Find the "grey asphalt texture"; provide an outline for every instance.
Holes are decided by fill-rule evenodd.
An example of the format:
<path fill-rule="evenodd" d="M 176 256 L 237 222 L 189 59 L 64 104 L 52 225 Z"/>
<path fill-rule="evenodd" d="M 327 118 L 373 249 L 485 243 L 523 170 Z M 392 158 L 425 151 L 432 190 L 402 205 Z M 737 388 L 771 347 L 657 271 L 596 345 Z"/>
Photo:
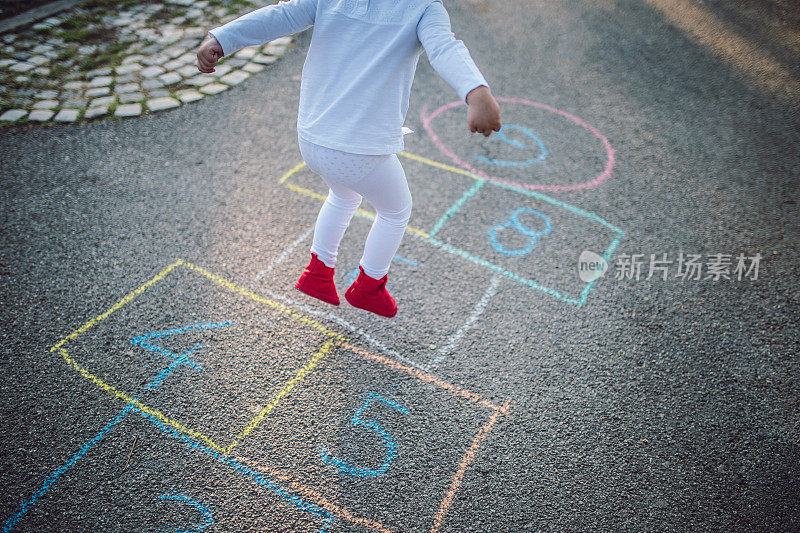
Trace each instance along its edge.
<path fill-rule="evenodd" d="M 2 131 L 1 277 L 0 512 L 4 531 L 123 531 L 430 531 L 440 516 L 440 531 L 797 531 L 800 527 L 799 222 L 800 132 L 794 85 L 776 88 L 712 50 L 649 3 L 634 1 L 513 2 L 448 2 L 452 22 L 498 96 L 542 103 L 579 117 L 607 137 L 617 156 L 611 178 L 594 188 L 539 193 L 593 214 L 625 232 L 610 259 L 630 254 L 763 255 L 758 279 L 698 280 L 662 279 L 616 279 L 612 271 L 596 282 L 580 307 L 407 233 L 389 277 L 401 314 L 389 321 L 347 307 L 332 308 L 296 292 L 291 285 L 307 262 L 310 236 L 293 246 L 313 225 L 320 201 L 277 184 L 300 160 L 295 126 L 301 68 L 312 33 L 308 30 L 278 64 L 224 94 L 156 116 L 71 127 L 21 127 Z M 580 251 L 604 252 L 616 236 L 610 229 L 551 202 L 487 184 L 436 235 L 441 241 L 571 297 L 583 290 L 575 269 Z M 601 141 L 563 116 L 523 104 L 501 103 L 504 122 L 534 131 L 548 150 L 547 160 L 528 167 L 479 167 L 525 183 L 578 184 L 597 176 L 606 160 Z M 415 203 L 411 225 L 426 230 L 474 183 L 469 177 L 402 157 Z M 703 9 L 800 79 L 783 34 L 766 30 L 778 3 L 764 2 L 763 21 L 736 2 L 706 2 Z M 458 98 L 422 57 L 412 93 L 406 151 L 441 163 L 454 164 L 434 144 L 420 116 Z M 493 252 L 488 231 L 525 205 L 549 218 L 553 227 L 525 257 Z M 469 135 L 462 106 L 445 112 L 432 121 L 438 135 L 460 157 L 514 158 L 510 145 Z M 341 295 L 359 256 L 370 221 L 356 216 L 343 242 L 336 274 Z M 180 265 L 64 345 L 74 366 L 53 346 L 179 259 L 208 272 Z M 496 292 L 451 350 L 445 346 L 473 313 L 489 286 Z M 286 181 L 324 194 L 318 178 L 303 168 Z M 419 376 L 430 376 L 481 396 L 483 405 Z M 229 455 L 222 455 L 197 434 L 224 447 L 253 424 Z M 507 228 L 501 234 L 506 249 L 521 249 L 526 243 Z M 526 211 L 519 220 L 542 232 L 540 216 Z M 124 399 L 103 390 L 87 376 L 128 394 Z M 796 32 L 800 17 L 790 12 L 785 27 Z"/>

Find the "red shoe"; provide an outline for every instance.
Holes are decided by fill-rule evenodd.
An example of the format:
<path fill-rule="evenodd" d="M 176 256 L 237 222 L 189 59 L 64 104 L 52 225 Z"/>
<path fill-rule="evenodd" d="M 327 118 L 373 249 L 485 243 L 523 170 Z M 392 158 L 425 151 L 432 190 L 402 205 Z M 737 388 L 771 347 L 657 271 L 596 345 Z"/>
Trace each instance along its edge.
<path fill-rule="evenodd" d="M 323 301 L 337 306 L 341 303 L 334 282 L 334 268 L 328 267 L 322 261 L 318 259 L 316 253 L 311 253 L 312 257 L 311 261 L 295 284 L 295 288 L 306 294 Z"/>
<path fill-rule="evenodd" d="M 386 275 L 380 279 L 375 279 L 365 274 L 363 268 L 359 266 L 359 275 L 355 282 L 346 290 L 345 297 L 349 303 L 355 307 L 363 309 L 388 318 L 394 317 L 397 313 L 398 309 L 397 305 L 394 299 L 388 292 L 385 287 L 388 276 Z"/>

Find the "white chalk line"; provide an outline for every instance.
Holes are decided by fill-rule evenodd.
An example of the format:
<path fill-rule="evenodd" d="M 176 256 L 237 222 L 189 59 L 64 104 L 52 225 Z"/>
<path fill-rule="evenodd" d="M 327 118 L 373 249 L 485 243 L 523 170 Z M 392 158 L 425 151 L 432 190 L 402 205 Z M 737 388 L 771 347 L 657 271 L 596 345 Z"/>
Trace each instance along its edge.
<path fill-rule="evenodd" d="M 476 305 L 465 323 L 459 328 L 446 345 L 439 350 L 439 355 L 435 358 L 426 366 L 429 371 L 434 368 L 451 353 L 466 333 L 483 313 L 492 297 L 496 294 L 501 277 L 502 276 L 496 273 L 491 279 L 488 287 Z"/>
<path fill-rule="evenodd" d="M 427 371 L 426 366 L 404 356 L 395 350 L 391 349 L 382 342 L 368 334 L 367 332 L 344 319 L 335 315 L 309 307 L 294 299 L 274 292 L 269 289 L 264 288 L 263 291 L 271 298 L 282 301 L 312 315 L 333 321 L 357 335 L 361 337 L 370 344 L 385 354 L 400 360 L 422 371 Z"/>
<path fill-rule="evenodd" d="M 309 229 L 293 242 L 276 258 L 263 270 L 256 275 L 253 281 L 254 283 L 258 283 L 262 277 L 268 273 L 287 258 L 289 254 L 293 252 L 295 248 L 308 238 L 310 234 L 314 231 L 316 225 L 312 225 Z"/>

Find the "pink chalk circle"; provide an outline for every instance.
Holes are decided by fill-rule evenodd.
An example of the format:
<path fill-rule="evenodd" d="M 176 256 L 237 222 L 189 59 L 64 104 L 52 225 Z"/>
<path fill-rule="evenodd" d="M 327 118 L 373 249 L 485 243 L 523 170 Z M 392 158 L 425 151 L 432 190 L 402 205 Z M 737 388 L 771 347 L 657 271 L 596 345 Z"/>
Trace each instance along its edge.
<path fill-rule="evenodd" d="M 436 134 L 431 124 L 432 120 L 445 111 L 461 105 L 467 105 L 462 101 L 453 101 L 438 108 L 428 116 L 424 108 L 421 115 L 424 128 L 440 151 L 452 160 L 457 165 L 477 175 L 489 180 L 531 190 L 539 190 L 555 192 L 571 191 L 592 188 L 601 184 L 609 178 L 615 165 L 615 152 L 606 137 L 595 128 L 576 116 L 548 105 L 514 97 L 510 98 L 496 97 L 497 101 L 509 103 L 521 104 L 537 108 L 562 116 L 590 132 L 601 141 L 606 150 L 607 160 L 601 173 L 592 180 L 582 183 L 570 185 L 550 185 L 542 184 L 538 185 L 519 183 L 497 176 L 492 176 L 462 160 L 446 147 Z"/>

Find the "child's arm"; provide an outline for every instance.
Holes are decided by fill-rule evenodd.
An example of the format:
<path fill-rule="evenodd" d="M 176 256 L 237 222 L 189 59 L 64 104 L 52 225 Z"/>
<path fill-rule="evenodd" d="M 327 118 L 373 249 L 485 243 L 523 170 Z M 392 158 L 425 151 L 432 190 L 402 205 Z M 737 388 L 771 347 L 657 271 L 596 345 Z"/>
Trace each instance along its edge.
<path fill-rule="evenodd" d="M 462 100 L 468 104 L 468 126 L 472 132 L 479 132 L 488 137 L 492 131 L 499 131 L 501 127 L 499 106 L 488 88 L 488 84 L 478 69 L 462 41 L 456 40 L 451 30 L 449 17 L 441 1 L 437 0 L 430 4 L 419 21 L 417 28 L 417 35 L 427 54 L 430 64 L 439 75 L 456 90 Z"/>
<path fill-rule="evenodd" d="M 209 31 L 210 37 L 203 43 L 198 51 L 198 67 L 203 72 L 212 72 L 217 62 L 222 56 L 231 54 L 247 46 L 263 44 L 277 38 L 293 34 L 306 29 L 314 24 L 317 4 L 317 0 L 288 0 L 261 8 L 244 15 L 222 26 Z"/>

